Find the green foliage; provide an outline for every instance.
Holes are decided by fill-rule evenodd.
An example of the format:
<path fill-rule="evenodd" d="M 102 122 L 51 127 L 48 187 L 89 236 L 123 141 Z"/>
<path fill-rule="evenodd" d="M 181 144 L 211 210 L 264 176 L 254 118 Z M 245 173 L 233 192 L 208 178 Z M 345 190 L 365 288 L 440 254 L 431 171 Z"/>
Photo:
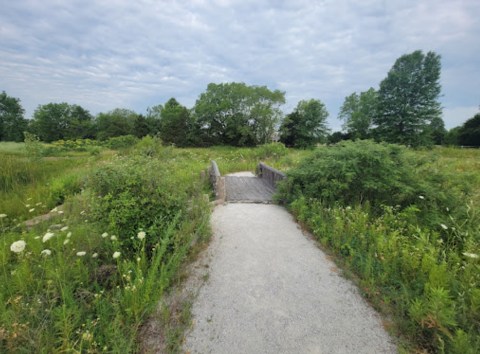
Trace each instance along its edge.
<path fill-rule="evenodd" d="M 24 140 L 23 132 L 27 129 L 27 121 L 24 117 L 24 110 L 18 98 L 11 97 L 6 94 L 4 90 L 0 95 L 0 141 L 12 141 L 19 142 Z"/>
<path fill-rule="evenodd" d="M 322 244 L 337 254 L 344 267 L 355 274 L 365 296 L 395 319 L 397 335 L 403 335 L 412 342 L 418 352 L 473 353 L 480 343 L 480 271 L 480 214 L 478 210 L 480 181 L 478 171 L 478 152 L 454 149 L 440 149 L 436 151 L 412 152 L 402 147 L 365 141 L 343 143 L 336 146 L 320 149 L 287 173 L 289 180 L 282 187 L 283 196 L 289 198 L 289 207 L 300 221 L 309 228 Z M 428 158 L 434 154 L 441 155 L 436 161 Z M 464 200 L 472 200 L 466 206 Z M 440 175 L 439 169 L 447 170 Z M 472 182 L 473 189 L 466 186 Z"/>
<path fill-rule="evenodd" d="M 370 89 L 359 94 L 353 93 L 349 96 L 346 97 L 339 113 L 338 118 L 345 121 L 343 128 L 353 139 L 366 139 L 371 138 L 372 121 L 376 114 L 377 108 L 377 93 L 372 87 Z"/>
<path fill-rule="evenodd" d="M 96 130 L 96 135 L 97 139 L 104 141 L 111 138 L 129 135 L 135 135 L 135 123 L 138 119 L 138 114 L 131 110 L 118 108 L 109 112 L 98 114 L 95 120 Z"/>
<path fill-rule="evenodd" d="M 285 102 L 284 92 L 276 90 L 272 91 L 264 86 L 247 86 L 245 83 L 232 83 L 219 84 L 209 83 L 206 92 L 201 94 L 194 107 L 194 114 L 196 119 L 199 143 L 203 145 L 220 145 L 253 146 L 269 142 L 274 132 L 275 125 L 281 116 L 279 106 Z"/>
<path fill-rule="evenodd" d="M 126 149 L 132 147 L 138 142 L 138 138 L 132 135 L 121 135 L 123 136 L 112 137 L 103 143 L 103 145 L 111 149 L 119 150 L 120 149 Z"/>
<path fill-rule="evenodd" d="M 372 141 L 346 141 L 325 149 L 318 150 L 296 168 L 288 171 L 288 180 L 280 187 L 284 199 L 291 201 L 301 195 L 321 200 L 329 205 L 344 205 L 367 204 L 377 212 L 381 211 L 383 205 L 405 207 L 418 202 L 426 198 L 440 209 L 451 204 L 453 196 L 442 189 L 445 185 L 445 178 L 439 173 L 421 173 L 425 168 L 426 162 L 412 159 L 405 148 L 395 145 L 373 143 Z M 430 222 L 437 222 L 436 218 Z"/>
<path fill-rule="evenodd" d="M 161 112 L 161 116 L 159 134 L 163 142 L 167 144 L 172 144 L 181 147 L 187 146 L 192 144 L 194 129 L 194 121 L 188 109 L 180 104 L 172 97 L 165 105 Z"/>
<path fill-rule="evenodd" d="M 441 69 L 440 56 L 433 52 L 423 54 L 421 50 L 412 53 L 404 55 L 398 58 L 386 77 L 380 84 L 380 88 L 378 92 L 378 112 L 373 121 L 377 126 L 376 133 L 380 139 L 388 142 L 416 146 L 430 145 L 432 141 L 431 133 L 427 127 L 433 119 L 441 119 L 441 107 L 438 99 L 441 91 L 441 87 L 439 82 Z"/>
<path fill-rule="evenodd" d="M 33 160 L 37 160 L 41 158 L 43 156 L 44 152 L 44 147 L 37 136 L 33 134 L 28 132 L 24 132 L 25 139 L 24 142 L 25 149 L 28 157 Z"/>
<path fill-rule="evenodd" d="M 468 120 L 462 125 L 458 131 L 458 143 L 459 145 L 480 147 L 480 113 L 477 113 L 475 116 Z"/>
<path fill-rule="evenodd" d="M 64 139 L 69 140 L 74 139 L 91 138 L 93 133 L 92 129 L 93 119 L 92 115 L 86 110 L 80 106 L 76 105 L 71 105 L 67 103 L 48 103 L 50 104 L 41 105 L 35 110 L 33 118 L 29 126 L 29 131 L 37 135 L 43 142 L 50 142 Z"/>
<path fill-rule="evenodd" d="M 294 111 L 285 118 L 280 128 L 280 141 L 290 147 L 297 147 L 302 148 L 311 147 L 318 143 L 325 141 L 328 131 L 326 120 L 328 116 L 328 113 L 324 104 L 319 100 L 312 99 L 307 101 L 300 101 Z"/>

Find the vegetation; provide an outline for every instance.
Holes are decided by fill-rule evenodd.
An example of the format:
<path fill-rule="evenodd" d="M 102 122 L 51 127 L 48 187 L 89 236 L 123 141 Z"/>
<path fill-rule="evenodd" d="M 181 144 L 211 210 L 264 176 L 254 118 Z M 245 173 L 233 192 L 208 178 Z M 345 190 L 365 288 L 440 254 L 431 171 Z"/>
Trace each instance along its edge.
<path fill-rule="evenodd" d="M 431 144 L 431 137 L 428 126 L 433 119 L 441 119 L 441 107 L 438 99 L 441 91 L 441 87 L 439 82 L 441 69 L 440 56 L 432 51 L 425 54 L 420 51 L 416 51 L 410 54 L 404 55 L 398 58 L 385 79 L 381 82 L 378 92 L 378 102 L 377 113 L 374 118 L 374 122 L 377 126 L 376 131 L 380 139 L 389 142 L 415 146 L 419 146 Z"/>
<path fill-rule="evenodd" d="M 477 113 L 475 116 L 468 120 L 459 128 L 458 133 L 458 141 L 457 141 L 459 145 L 480 147 L 480 113 Z"/>
<path fill-rule="evenodd" d="M 302 148 L 311 147 L 318 143 L 325 142 L 328 131 L 326 120 L 328 116 L 328 112 L 324 104 L 319 100 L 312 99 L 307 101 L 300 101 L 294 111 L 285 118 L 280 129 L 280 141 L 289 147 L 297 147 Z"/>
<path fill-rule="evenodd" d="M 198 131 L 197 135 L 202 145 L 219 145 L 254 146 L 270 142 L 276 125 L 281 117 L 279 106 L 285 102 L 285 93 L 277 90 L 273 91 L 264 86 L 249 86 L 243 83 L 236 83 L 216 84 L 210 83 L 207 88 L 206 92 L 202 93 L 198 99 L 193 110 L 196 118 Z"/>
<path fill-rule="evenodd" d="M 41 153 L 30 159 L 23 144 L 0 143 L 0 158 L 10 161 L 9 168 L 0 170 L 3 191 L 0 207 L 0 280 L 3 284 L 0 290 L 0 352 L 55 352 L 64 351 L 87 352 L 133 352 L 137 350 L 141 326 L 154 311 L 159 301 L 172 284 L 179 281 L 179 270 L 196 244 L 201 243 L 209 237 L 209 201 L 205 194 L 210 192 L 206 179 L 200 177 L 212 158 L 216 159 L 222 171 L 254 170 L 260 158 L 281 167 L 299 160 L 303 152 L 289 151 L 281 144 L 273 144 L 254 149 L 218 147 L 206 149 L 179 149 L 162 146 L 159 139 L 145 137 L 129 146 L 123 145 L 117 153 L 98 145 L 99 153 L 92 155 L 88 149 L 81 151 L 81 146 L 90 147 L 88 142 L 72 141 L 47 145 L 39 142 Z M 180 343 L 178 329 L 168 328 L 167 349 L 172 352 Z M 25 219 L 49 212 L 50 219 L 28 228 L 23 223 Z M 63 190 L 63 208 L 55 207 L 60 201 L 48 198 L 48 191 Z M 160 316 L 175 316 L 164 309 Z M 70 190 L 68 180 L 78 187 Z M 188 309 L 180 311 L 188 319 Z"/>
<path fill-rule="evenodd" d="M 367 139 L 372 137 L 372 121 L 376 114 L 377 104 L 377 93 L 372 87 L 367 91 L 359 93 L 361 94 L 354 93 L 346 97 L 344 102 L 340 110 L 338 117 L 345 122 L 343 128 L 353 139 Z"/>
<path fill-rule="evenodd" d="M 279 198 L 286 200 L 290 208 L 300 221 L 306 225 L 324 246 L 336 253 L 346 269 L 356 276 L 366 297 L 395 319 L 397 334 L 407 338 L 414 348 L 406 344 L 408 350 L 454 353 L 474 353 L 480 345 L 479 325 L 480 321 L 479 301 L 480 297 L 480 215 L 477 210 L 480 197 L 479 152 L 441 149 L 430 152 L 414 152 L 395 145 L 379 145 L 369 141 L 357 141 L 320 149 L 287 173 L 289 178 L 282 186 Z"/>
<path fill-rule="evenodd" d="M 11 97 L 6 94 L 4 90 L 0 95 L 0 141 L 17 141 L 15 142 L 23 141 L 23 133 L 27 127 L 27 121 L 23 118 L 24 110 L 18 98 Z"/>

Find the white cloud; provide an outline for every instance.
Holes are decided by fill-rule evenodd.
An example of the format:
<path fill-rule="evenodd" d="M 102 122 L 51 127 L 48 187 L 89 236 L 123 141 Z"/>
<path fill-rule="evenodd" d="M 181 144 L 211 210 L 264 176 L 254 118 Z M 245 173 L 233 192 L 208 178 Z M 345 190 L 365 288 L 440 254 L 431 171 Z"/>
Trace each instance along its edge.
<path fill-rule="evenodd" d="M 164 102 L 172 96 L 190 107 L 209 82 L 241 81 L 287 91 L 286 111 L 291 110 L 300 99 L 318 98 L 325 102 L 330 113 L 330 122 L 334 130 L 341 128 L 336 116 L 345 95 L 377 86 L 399 56 L 417 49 L 434 50 L 441 54 L 443 63 L 442 84 L 444 93 L 445 119 L 448 127 L 458 120 L 449 114 L 459 107 L 475 107 L 479 104 L 480 72 L 477 62 L 480 52 L 480 44 L 478 40 L 480 3 L 476 0 L 454 1 L 395 1 L 373 0 L 360 2 L 351 0 L 299 1 L 272 1 L 268 2 L 229 0 L 205 1 L 132 1 L 122 0 L 92 1 L 27 0 L 20 2 L 7 2 L 0 13 L 0 89 L 21 99 L 29 116 L 38 104 L 59 101 L 79 104 L 95 113 L 119 107 L 130 108 L 142 113 L 149 106 Z"/>

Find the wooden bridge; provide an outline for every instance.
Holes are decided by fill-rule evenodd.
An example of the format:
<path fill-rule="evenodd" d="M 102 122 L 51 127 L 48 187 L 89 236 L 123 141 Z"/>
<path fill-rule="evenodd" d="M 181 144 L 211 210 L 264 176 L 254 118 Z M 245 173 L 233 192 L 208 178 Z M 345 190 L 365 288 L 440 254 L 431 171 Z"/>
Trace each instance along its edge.
<path fill-rule="evenodd" d="M 259 163 L 257 167 L 257 176 L 245 172 L 226 175 L 222 176 L 215 161 L 212 160 L 209 173 L 212 184 L 216 193 L 217 198 L 220 202 L 239 203 L 273 203 L 272 197 L 275 192 L 276 183 L 286 177 L 283 173 L 263 163 Z"/>

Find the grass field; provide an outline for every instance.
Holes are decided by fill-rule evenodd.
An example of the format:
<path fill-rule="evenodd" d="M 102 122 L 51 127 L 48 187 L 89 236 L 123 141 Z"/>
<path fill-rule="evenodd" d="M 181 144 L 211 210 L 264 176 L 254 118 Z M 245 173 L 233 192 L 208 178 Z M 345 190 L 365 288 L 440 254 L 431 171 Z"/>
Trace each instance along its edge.
<path fill-rule="evenodd" d="M 161 146 L 155 139 L 145 138 L 133 147 L 115 151 L 95 146 L 83 151 L 44 147 L 49 153 L 42 156 L 29 152 L 22 144 L 0 143 L 0 229 L 1 233 L 0 266 L 0 352 L 134 352 L 138 350 L 140 329 L 166 291 L 179 280 L 179 271 L 196 248 L 208 241 L 211 191 L 204 173 L 212 159 L 217 161 L 222 174 L 244 170 L 254 171 L 258 162 L 262 161 L 283 171 L 294 170 L 315 151 L 287 149 L 278 144 L 249 148 L 222 147 L 181 149 Z M 403 346 L 407 351 L 466 352 L 477 345 L 480 316 L 479 261 L 462 253 L 477 255 L 480 251 L 476 209 L 480 200 L 480 150 L 439 149 L 411 152 L 411 158 L 425 161 L 426 171 L 442 171 L 448 178 L 444 185 L 461 189 L 465 209 L 464 220 L 456 219 L 457 231 L 469 232 L 467 247 L 455 255 L 437 242 L 447 234 L 440 227 L 434 230 L 414 224 L 411 213 L 392 210 L 374 218 L 364 206 L 324 206 L 321 202 L 298 198 L 288 206 L 326 247 L 338 256 L 338 260 L 358 281 L 366 297 L 380 309 L 395 319 L 394 333 L 403 336 L 408 343 Z M 53 218 L 29 230 L 20 222 L 53 209 Z M 171 330 L 173 336 L 165 339 L 167 351 L 175 353 L 181 340 L 181 332 Z M 453 234 L 454 221 L 446 220 L 446 225 Z M 54 209 L 58 204 L 64 204 L 61 213 Z M 319 147 L 320 152 L 335 147 Z"/>

